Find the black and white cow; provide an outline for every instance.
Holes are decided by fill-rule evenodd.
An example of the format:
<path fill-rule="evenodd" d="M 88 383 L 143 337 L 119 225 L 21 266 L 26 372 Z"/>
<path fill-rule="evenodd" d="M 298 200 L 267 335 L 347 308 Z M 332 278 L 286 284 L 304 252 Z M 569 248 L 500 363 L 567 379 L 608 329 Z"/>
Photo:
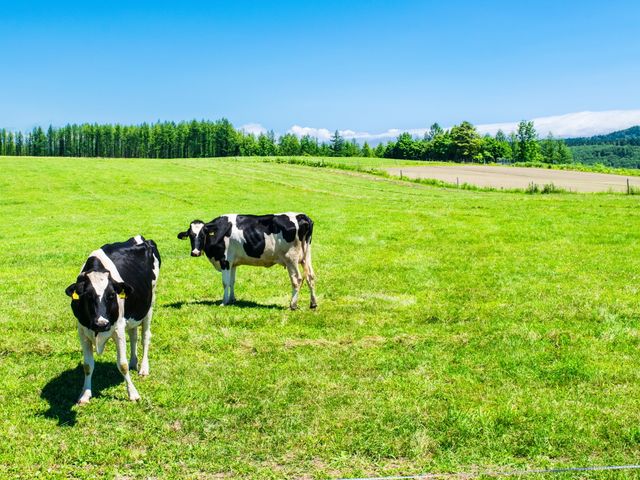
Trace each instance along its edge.
<path fill-rule="evenodd" d="M 285 213 L 258 216 L 252 215 L 229 214 L 218 217 L 207 223 L 197 220 L 192 221 L 188 230 L 178 234 L 179 239 L 189 238 L 191 242 L 191 256 L 198 257 L 204 252 L 216 270 L 221 271 L 224 290 L 223 305 L 235 302 L 234 288 L 237 266 L 244 265 L 270 267 L 276 264 L 285 266 L 289 274 L 292 286 L 291 310 L 297 308 L 299 291 L 304 279 L 308 283 L 311 294 L 310 307 L 316 309 L 315 280 L 311 259 L 311 244 L 313 228 L 313 222 L 307 215 L 300 213 Z M 299 273 L 298 264 L 303 265 L 303 276 Z"/>
<path fill-rule="evenodd" d="M 148 352 L 151 335 L 150 326 L 161 259 L 155 242 L 139 235 L 124 242 L 108 244 L 91 253 L 82 268 L 76 282 L 68 286 L 65 293 L 71 297 L 71 307 L 78 322 L 78 333 L 84 356 L 84 387 L 77 404 L 86 404 L 91 398 L 91 382 L 94 368 L 93 347 L 100 356 L 108 339 L 113 338 L 116 344 L 117 362 L 119 370 L 125 378 L 129 399 L 135 401 L 141 399 L 129 375 L 129 369 L 138 369 L 139 375 L 145 376 L 149 374 Z M 137 328 L 142 324 L 142 361 L 138 367 L 137 348 Z M 125 331 L 129 334 L 131 351 L 129 363 L 127 365 Z"/>

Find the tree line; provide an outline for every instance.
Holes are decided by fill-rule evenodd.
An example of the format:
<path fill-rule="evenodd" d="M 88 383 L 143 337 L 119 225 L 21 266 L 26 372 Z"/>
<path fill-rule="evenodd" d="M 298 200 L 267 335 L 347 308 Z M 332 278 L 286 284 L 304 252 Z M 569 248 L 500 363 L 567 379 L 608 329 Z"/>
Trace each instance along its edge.
<path fill-rule="evenodd" d="M 634 126 L 623 130 L 615 131 L 611 133 L 603 135 L 597 135 L 589 137 L 580 137 L 567 139 L 566 143 L 569 146 L 604 145 L 631 146 L 640 146 L 640 126 Z"/>
<path fill-rule="evenodd" d="M 408 133 L 401 134 L 396 140 L 377 147 L 374 152 L 376 156 L 383 156 L 388 158 L 486 163 L 491 162 L 541 162 L 559 164 L 572 162 L 572 153 L 563 140 L 556 139 L 551 135 L 540 141 L 532 121 L 522 121 L 515 132 L 507 135 L 499 129 L 495 136 L 487 135 L 481 136 L 470 122 L 464 122 L 447 130 L 442 129 L 437 123 L 431 126 L 422 138 L 414 138 Z"/>
<path fill-rule="evenodd" d="M 373 148 L 366 142 L 361 145 L 354 140 L 346 140 L 337 130 L 327 143 L 308 135 L 301 137 L 289 133 L 276 137 L 273 131 L 254 135 L 235 129 L 227 119 L 216 121 L 164 122 L 137 125 L 87 124 L 71 124 L 58 128 L 34 127 L 29 133 L 15 132 L 0 128 L 0 155 L 82 157 L 143 158 L 188 158 L 199 157 L 303 155 L 307 156 L 352 157 L 356 156 L 424 160 L 441 160 L 460 162 L 528 162 L 571 163 L 572 156 L 564 141 L 549 137 L 539 141 L 533 122 L 520 122 L 517 131 L 507 135 L 499 130 L 495 136 L 487 135 L 481 136 L 470 122 L 464 122 L 447 130 L 434 123 L 421 139 L 404 132 L 395 140 L 380 144 Z"/>

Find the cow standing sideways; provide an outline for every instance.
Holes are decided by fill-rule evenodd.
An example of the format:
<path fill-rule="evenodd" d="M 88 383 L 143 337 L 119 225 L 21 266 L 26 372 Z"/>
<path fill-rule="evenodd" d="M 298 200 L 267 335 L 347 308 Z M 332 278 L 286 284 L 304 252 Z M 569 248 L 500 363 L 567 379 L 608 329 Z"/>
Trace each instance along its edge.
<path fill-rule="evenodd" d="M 124 377 L 129 398 L 133 401 L 139 400 L 140 396 L 132 382 L 129 369 L 138 369 L 139 375 L 144 376 L 149 374 L 148 352 L 151 335 L 150 326 L 161 259 L 155 242 L 139 235 L 125 242 L 108 244 L 90 254 L 79 274 L 75 283 L 66 288 L 66 294 L 71 297 L 71 306 L 74 314 L 78 321 L 78 333 L 84 356 L 84 387 L 77 404 L 86 404 L 92 396 L 91 383 L 94 368 L 93 347 L 100 356 L 108 339 L 113 338 L 116 344 L 117 360 L 118 369 Z M 137 328 L 142 324 L 142 361 L 138 367 L 137 349 Z M 125 331 L 129 334 L 131 351 L 129 363 L 127 365 Z"/>
<path fill-rule="evenodd" d="M 311 246 L 313 222 L 307 215 L 300 213 L 285 213 L 258 216 L 254 215 L 225 214 L 207 223 L 197 220 L 192 221 L 188 230 L 178 234 L 179 239 L 189 238 L 191 242 L 191 256 L 198 257 L 204 252 L 216 270 L 221 271 L 224 290 L 223 306 L 235 302 L 234 288 L 237 266 L 244 265 L 270 267 L 276 264 L 285 266 L 289 274 L 292 287 L 291 309 L 297 309 L 299 292 L 304 279 L 308 283 L 311 293 L 310 308 L 316 308 L 315 281 L 311 258 Z M 299 273 L 298 264 L 303 265 L 303 276 Z"/>

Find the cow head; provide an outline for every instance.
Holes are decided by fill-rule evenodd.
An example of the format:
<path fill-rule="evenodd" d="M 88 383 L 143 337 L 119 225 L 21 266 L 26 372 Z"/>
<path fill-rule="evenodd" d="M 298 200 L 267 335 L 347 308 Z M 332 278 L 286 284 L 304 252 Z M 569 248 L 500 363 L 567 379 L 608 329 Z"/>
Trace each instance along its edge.
<path fill-rule="evenodd" d="M 182 239 L 189 238 L 191 243 L 191 256 L 198 257 L 202 254 L 209 234 L 206 224 L 199 220 L 194 220 L 190 225 L 188 231 L 180 232 L 177 236 L 178 239 Z"/>
<path fill-rule="evenodd" d="M 112 328 L 117 321 L 124 316 L 124 299 L 132 292 L 132 288 L 125 283 L 115 281 L 108 272 L 100 271 L 81 272 L 75 284 L 70 284 L 64 292 L 72 299 L 71 304 L 72 310 L 80 324 L 95 332 L 97 354 L 101 354 L 108 339 L 112 333 Z"/>

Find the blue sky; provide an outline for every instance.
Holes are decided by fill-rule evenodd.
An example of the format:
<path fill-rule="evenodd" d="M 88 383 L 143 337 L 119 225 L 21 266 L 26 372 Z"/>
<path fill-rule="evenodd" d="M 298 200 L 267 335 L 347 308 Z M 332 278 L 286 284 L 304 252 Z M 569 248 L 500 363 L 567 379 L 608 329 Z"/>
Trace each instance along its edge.
<path fill-rule="evenodd" d="M 446 127 L 464 120 L 481 125 L 591 111 L 632 111 L 640 124 L 640 39 L 640 1 L 550 1 L 528 2 L 502 1 L 331 1 L 315 2 L 185 1 L 88 2 L 0 1 L 1 89 L 0 126 L 23 129 L 38 124 L 61 125 L 68 122 L 106 122 L 137 123 L 145 121 L 229 118 L 237 126 L 256 124 L 283 134 L 294 126 L 365 133 L 425 128 L 436 120 Z"/>

